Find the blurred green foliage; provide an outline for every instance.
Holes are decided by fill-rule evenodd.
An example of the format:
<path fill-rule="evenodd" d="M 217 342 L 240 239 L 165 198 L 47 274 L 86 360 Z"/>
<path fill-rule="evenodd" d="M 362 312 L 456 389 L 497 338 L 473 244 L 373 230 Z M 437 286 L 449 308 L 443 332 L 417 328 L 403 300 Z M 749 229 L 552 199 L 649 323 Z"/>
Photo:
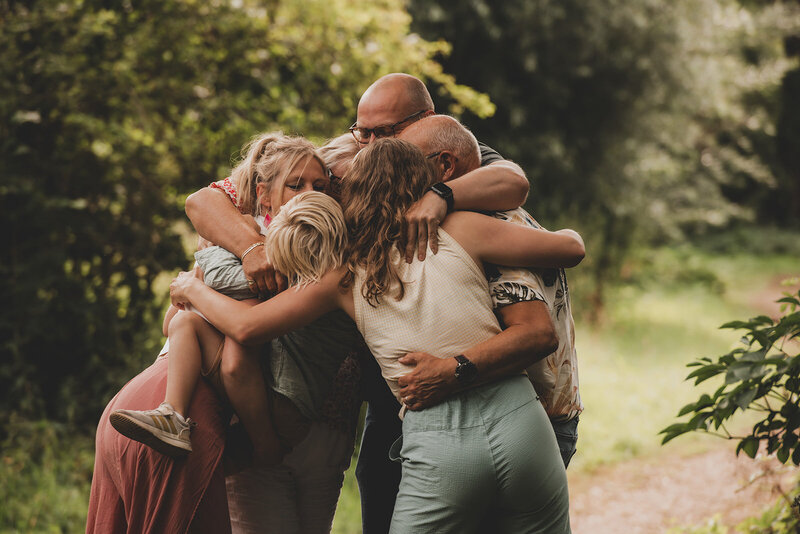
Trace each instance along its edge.
<path fill-rule="evenodd" d="M 377 76 L 394 71 L 409 71 L 445 87 L 457 104 L 483 115 L 492 112 L 488 98 L 456 83 L 431 56 L 447 52 L 447 44 L 409 37 L 410 18 L 400 0 L 361 2 L 339 0 L 198 2 L 190 0 L 133 0 L 109 3 L 97 0 L 38 0 L 21 2 L 0 0 L 0 221 L 9 238 L 0 265 L 0 422 L 17 413 L 30 418 L 46 417 L 83 423 L 94 421 L 113 391 L 157 353 L 159 316 L 165 296 L 154 294 L 153 281 L 161 272 L 188 266 L 174 223 L 182 219 L 183 196 L 227 174 L 232 154 L 257 132 L 279 128 L 320 138 L 340 133 L 353 119 L 358 96 Z"/>
<path fill-rule="evenodd" d="M 533 185 L 528 205 L 546 226 L 573 225 L 587 237 L 588 253 L 585 268 L 591 269 L 594 306 L 599 312 L 607 283 L 616 279 L 630 248 L 644 243 L 667 242 L 726 225 L 737 219 L 783 224 L 800 222 L 800 141 L 796 100 L 798 48 L 788 46 L 800 32 L 800 4 L 792 2 L 717 0 L 636 1 L 523 0 L 454 2 L 411 0 L 414 27 L 425 37 L 443 37 L 454 47 L 443 66 L 470 86 L 489 93 L 498 110 L 492 120 L 478 120 L 466 113 L 464 119 L 478 137 L 524 167 Z"/>
<path fill-rule="evenodd" d="M 43 421 L 27 422 L 14 419 L 6 429 L 7 436 L 0 444 L 0 478 L 3 482 L 0 487 L 0 532 L 26 532 L 72 533 L 85 531 L 90 483 L 94 462 L 94 439 L 75 433 L 66 425 Z"/>

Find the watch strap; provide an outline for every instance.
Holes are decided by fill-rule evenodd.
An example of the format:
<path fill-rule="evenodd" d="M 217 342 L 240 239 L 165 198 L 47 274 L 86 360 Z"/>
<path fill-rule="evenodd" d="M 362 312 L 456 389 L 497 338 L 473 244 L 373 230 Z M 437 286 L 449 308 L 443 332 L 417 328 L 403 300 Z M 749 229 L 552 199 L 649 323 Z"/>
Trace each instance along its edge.
<path fill-rule="evenodd" d="M 465 384 L 473 381 L 477 377 L 478 371 L 476 365 L 463 355 L 459 355 L 454 357 L 457 363 L 457 366 L 455 370 L 455 376 L 458 381 Z"/>
<path fill-rule="evenodd" d="M 448 213 L 452 211 L 454 206 L 454 201 L 452 189 L 443 182 L 439 182 L 430 186 L 427 191 L 432 191 L 446 201 Z"/>

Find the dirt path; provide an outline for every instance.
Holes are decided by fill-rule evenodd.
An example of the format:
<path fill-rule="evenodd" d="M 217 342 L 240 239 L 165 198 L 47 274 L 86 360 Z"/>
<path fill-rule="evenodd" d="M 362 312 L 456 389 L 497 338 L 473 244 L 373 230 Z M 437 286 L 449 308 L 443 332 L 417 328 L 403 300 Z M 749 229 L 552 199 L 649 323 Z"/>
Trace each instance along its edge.
<path fill-rule="evenodd" d="M 749 517 L 756 516 L 792 487 L 797 475 L 797 468 L 782 466 L 777 460 L 764 458 L 754 461 L 742 453 L 738 458 L 734 453 L 735 444 L 720 440 L 710 451 L 686 456 L 667 447 L 658 455 L 624 462 L 589 473 L 569 473 L 571 521 L 574 534 L 652 534 L 665 532 L 671 528 L 703 524 L 716 516 L 721 523 L 730 527 Z M 788 276 L 776 276 L 764 289 L 753 294 L 748 303 L 759 312 L 774 317 L 779 316 L 779 305 L 774 302 L 785 291 L 792 289 L 780 285 Z"/>
<path fill-rule="evenodd" d="M 763 313 L 773 318 L 777 318 L 780 314 L 780 305 L 775 301 L 783 296 L 783 292 L 789 292 L 796 293 L 798 285 L 784 286 L 783 281 L 791 278 L 796 275 L 787 274 L 773 277 L 765 288 L 758 292 L 754 292 L 749 300 L 749 304 L 761 313 Z"/>
<path fill-rule="evenodd" d="M 570 475 L 571 520 L 574 534 L 639 534 L 662 533 L 672 527 L 698 525 L 718 515 L 723 524 L 731 526 L 758 514 L 792 486 L 794 469 L 782 466 L 774 459 L 754 461 L 743 454 L 736 458 L 729 443 L 722 441 L 720 447 L 704 453 L 688 456 L 667 452 L 654 458 L 635 459 L 588 474 Z"/>

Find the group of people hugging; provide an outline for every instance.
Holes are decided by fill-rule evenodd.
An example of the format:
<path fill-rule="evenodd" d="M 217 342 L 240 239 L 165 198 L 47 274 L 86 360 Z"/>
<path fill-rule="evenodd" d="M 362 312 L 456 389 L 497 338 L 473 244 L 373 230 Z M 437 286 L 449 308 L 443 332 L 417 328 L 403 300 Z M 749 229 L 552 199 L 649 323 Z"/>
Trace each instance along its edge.
<path fill-rule="evenodd" d="M 477 140 L 456 118 L 436 114 L 429 92 L 419 78 L 399 73 L 381 77 L 363 93 L 351 131 L 318 148 L 306 139 L 275 132 L 258 135 L 243 149 L 241 160 L 228 177 L 189 196 L 185 209 L 200 237 L 193 269 L 174 278 L 163 329 L 168 341 L 154 363 L 126 384 L 108 405 L 98 425 L 87 533 L 247 533 L 312 534 L 330 532 L 344 476 L 353 454 L 361 404 L 367 402 L 357 467 L 364 533 L 570 533 L 566 468 L 576 449 L 578 416 L 581 412 L 570 298 L 564 269 L 577 265 L 584 257 L 584 243 L 574 230 L 546 231 L 521 207 L 528 194 L 528 181 L 520 168 Z"/>

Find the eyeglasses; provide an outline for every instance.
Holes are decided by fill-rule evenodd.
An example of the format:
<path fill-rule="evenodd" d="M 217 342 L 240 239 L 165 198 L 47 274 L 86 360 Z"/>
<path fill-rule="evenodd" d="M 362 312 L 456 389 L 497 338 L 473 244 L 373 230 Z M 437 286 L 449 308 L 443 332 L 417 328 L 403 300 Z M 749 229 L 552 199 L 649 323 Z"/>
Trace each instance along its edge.
<path fill-rule="evenodd" d="M 420 119 L 422 115 L 429 110 L 421 110 L 393 124 L 385 126 L 378 126 L 374 128 L 357 127 L 357 122 L 352 125 L 349 129 L 358 143 L 363 144 L 368 143 L 373 134 L 376 138 L 391 137 L 397 134 L 402 128 L 398 129 L 397 127 L 411 121 Z"/>
<path fill-rule="evenodd" d="M 327 169 L 329 179 L 332 183 L 336 183 L 341 182 L 342 178 L 334 174 L 330 168 Z"/>
<path fill-rule="evenodd" d="M 445 151 L 438 151 L 425 155 L 425 159 L 430 159 L 437 158 L 442 155 Z M 459 158 L 453 155 L 452 156 L 452 157 L 455 163 L 456 162 L 460 159 Z"/>

